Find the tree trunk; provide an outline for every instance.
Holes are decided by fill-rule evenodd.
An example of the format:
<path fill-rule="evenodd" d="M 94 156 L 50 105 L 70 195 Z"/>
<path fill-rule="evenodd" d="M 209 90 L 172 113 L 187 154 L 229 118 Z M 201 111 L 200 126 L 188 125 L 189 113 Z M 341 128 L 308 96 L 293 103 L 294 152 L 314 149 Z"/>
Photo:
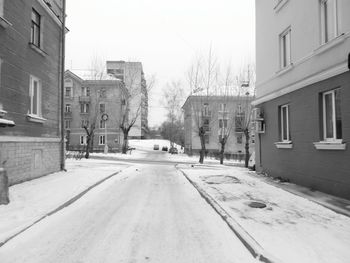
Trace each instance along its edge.
<path fill-rule="evenodd" d="M 91 137 L 88 135 L 87 137 L 87 141 L 85 154 L 85 158 L 88 159 L 89 158 L 90 148 Z"/>
<path fill-rule="evenodd" d="M 128 130 L 123 130 L 123 143 L 122 150 L 122 154 L 126 154 L 127 153 L 128 145 Z"/>
<path fill-rule="evenodd" d="M 249 130 L 247 129 L 244 130 L 245 140 L 245 166 L 247 169 L 248 165 L 250 156 L 249 149 L 249 138 L 250 140 Z"/>
<path fill-rule="evenodd" d="M 226 140 L 224 139 L 223 138 L 220 142 L 221 146 L 220 155 L 220 162 L 221 166 L 223 164 L 224 156 L 225 148 Z"/>
<path fill-rule="evenodd" d="M 199 130 L 199 134 L 201 145 L 200 155 L 199 162 L 201 164 L 203 164 L 206 150 L 205 145 L 205 132 L 203 127 L 202 126 Z"/>

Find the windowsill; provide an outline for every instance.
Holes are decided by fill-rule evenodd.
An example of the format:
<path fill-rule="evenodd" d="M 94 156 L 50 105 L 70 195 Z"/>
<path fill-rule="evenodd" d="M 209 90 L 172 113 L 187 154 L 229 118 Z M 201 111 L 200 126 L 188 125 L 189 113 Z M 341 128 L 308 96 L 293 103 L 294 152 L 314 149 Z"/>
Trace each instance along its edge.
<path fill-rule="evenodd" d="M 289 149 L 293 148 L 293 144 L 292 141 L 283 141 L 281 142 L 276 142 L 274 143 L 277 148 L 280 149 Z"/>
<path fill-rule="evenodd" d="M 48 56 L 47 55 L 47 53 L 43 51 L 43 50 L 32 43 L 29 43 L 29 46 L 35 51 L 44 57 Z"/>
<path fill-rule="evenodd" d="M 28 121 L 34 122 L 37 123 L 43 123 L 47 120 L 43 118 L 36 115 L 31 114 L 27 114 L 27 117 Z"/>
<path fill-rule="evenodd" d="M 280 11 L 285 5 L 289 0 L 280 0 L 274 8 L 274 9 L 276 13 Z"/>
<path fill-rule="evenodd" d="M 337 142 L 319 141 L 321 142 L 315 142 L 313 143 L 316 149 L 319 150 L 345 150 L 346 148 L 346 143 L 342 143 L 341 141 Z"/>
<path fill-rule="evenodd" d="M 9 21 L 4 18 L 5 17 L 0 16 L 0 26 L 6 29 L 8 27 L 12 26 L 12 25 Z"/>
<path fill-rule="evenodd" d="M 287 66 L 281 69 L 276 72 L 275 71 L 275 76 L 277 77 L 282 75 L 292 70 L 294 67 L 293 63 L 292 63 Z"/>
<path fill-rule="evenodd" d="M 11 127 L 15 126 L 15 122 L 11 120 L 0 118 L 0 127 Z"/>
<path fill-rule="evenodd" d="M 349 36 L 349 34 L 344 34 L 344 33 L 327 42 L 318 47 L 318 48 L 314 50 L 314 54 L 317 55 L 321 54 L 334 47 L 340 44 L 346 40 Z"/>

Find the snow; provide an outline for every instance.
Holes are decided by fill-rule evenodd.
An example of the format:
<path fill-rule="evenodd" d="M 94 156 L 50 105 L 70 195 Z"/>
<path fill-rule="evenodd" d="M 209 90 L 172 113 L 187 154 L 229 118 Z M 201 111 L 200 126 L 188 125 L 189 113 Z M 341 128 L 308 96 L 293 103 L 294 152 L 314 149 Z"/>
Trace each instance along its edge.
<path fill-rule="evenodd" d="M 0 263 L 14 263 L 81 262 L 89 263 L 102 262 L 147 262 L 172 263 L 187 262 L 250 263 L 257 262 L 244 246 L 229 229 L 223 221 L 181 174 L 171 165 L 135 165 L 124 170 L 119 175 L 124 180 L 119 180 L 116 176 L 98 186 L 76 202 L 52 216 L 47 218 L 9 242 L 0 248 Z"/>
<path fill-rule="evenodd" d="M 201 165 L 193 167 L 182 165 L 181 169 L 194 181 L 221 205 L 263 248 L 285 263 L 303 262 L 308 263 L 348 263 L 350 258 L 350 218 L 334 212 L 320 205 L 264 182 L 243 168 Z M 262 209 L 252 208 L 247 205 L 252 201 L 264 202 L 268 206 Z"/>
<path fill-rule="evenodd" d="M 79 161 L 68 159 L 66 163 L 67 172 L 61 172 L 55 173 L 33 180 L 12 186 L 9 190 L 10 197 L 10 201 L 9 205 L 4 205 L 0 206 L 0 243 L 4 242 L 8 238 L 22 230 L 50 212 L 57 208 L 64 203 L 97 182 L 126 167 L 126 164 L 107 161 L 88 160 L 84 159 Z"/>

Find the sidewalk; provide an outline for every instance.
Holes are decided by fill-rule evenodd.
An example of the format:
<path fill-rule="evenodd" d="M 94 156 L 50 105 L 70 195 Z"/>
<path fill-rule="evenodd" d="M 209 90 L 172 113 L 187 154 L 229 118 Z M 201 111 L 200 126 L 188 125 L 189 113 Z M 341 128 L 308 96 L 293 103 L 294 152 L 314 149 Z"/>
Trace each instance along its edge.
<path fill-rule="evenodd" d="M 243 168 L 235 167 L 227 167 L 216 165 L 196 165 L 192 167 L 188 165 L 179 165 L 178 168 L 183 171 L 198 191 L 208 196 L 207 201 L 219 207 L 217 210 L 230 226 L 237 226 L 245 231 L 238 230 L 238 235 L 243 231 L 253 242 L 265 252 L 280 260 L 277 262 L 290 263 L 294 262 L 303 263 L 347 263 L 350 257 L 350 218 L 337 213 L 306 198 L 292 193 L 292 188 L 295 192 L 298 188 L 289 186 L 289 192 L 277 186 L 281 184 L 269 182 L 267 178 L 261 178 Z M 253 202 L 267 206 L 263 208 L 250 207 L 257 204 Z M 332 200 L 330 199 L 319 198 L 320 193 L 313 197 L 318 200 Z M 234 224 L 229 224 L 231 219 Z"/>
<path fill-rule="evenodd" d="M 68 205 L 80 197 L 91 188 L 97 185 L 112 176 L 117 174 L 121 170 L 127 167 L 127 164 L 105 161 L 87 160 L 83 159 L 78 161 L 69 159 L 66 164 L 67 172 L 59 172 L 10 187 L 10 205 L 0 205 L 0 247 L 10 239 L 45 217 L 52 214 Z"/>

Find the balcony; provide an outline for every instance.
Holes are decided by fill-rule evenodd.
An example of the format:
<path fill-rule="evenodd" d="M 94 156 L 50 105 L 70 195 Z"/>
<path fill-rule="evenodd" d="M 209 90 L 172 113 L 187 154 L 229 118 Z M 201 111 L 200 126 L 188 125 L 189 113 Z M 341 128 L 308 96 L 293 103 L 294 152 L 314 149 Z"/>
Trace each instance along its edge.
<path fill-rule="evenodd" d="M 90 103 L 91 101 L 91 97 L 89 96 L 79 96 L 79 102 L 82 103 Z"/>

